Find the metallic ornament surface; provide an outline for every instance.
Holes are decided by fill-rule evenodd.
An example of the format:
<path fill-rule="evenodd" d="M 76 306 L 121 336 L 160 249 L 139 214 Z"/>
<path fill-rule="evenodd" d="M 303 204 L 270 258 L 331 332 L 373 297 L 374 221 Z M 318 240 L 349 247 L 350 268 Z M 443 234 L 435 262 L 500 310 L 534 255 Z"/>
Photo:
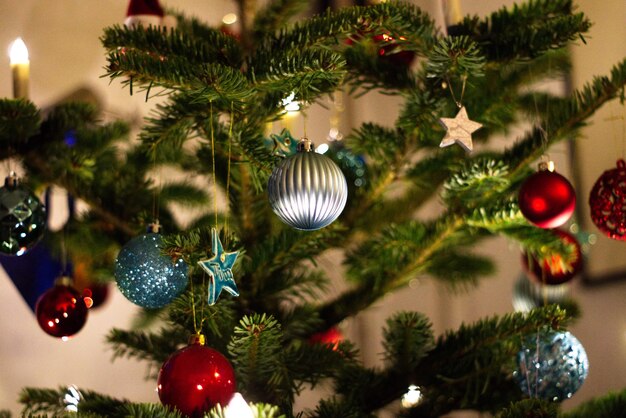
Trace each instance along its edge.
<path fill-rule="evenodd" d="M 308 140 L 303 140 L 299 145 L 299 152 L 285 160 L 275 167 L 268 182 L 268 190 L 270 205 L 279 218 L 288 225 L 301 230 L 317 230 L 330 224 L 340 215 L 346 204 L 348 192 L 346 180 L 341 170 L 330 158 L 312 151 L 312 146 Z"/>
<path fill-rule="evenodd" d="M 16 184 L 12 185 L 8 184 L 9 178 L 7 178 L 7 182 L 4 186 L 0 188 L 0 252 L 10 255 L 22 255 L 36 244 L 42 238 L 45 231 L 46 217 L 45 208 L 36 196 L 27 189 Z"/>
<path fill-rule="evenodd" d="M 85 303 L 83 298 L 77 290 L 68 285 L 56 285 L 43 294 L 38 300 L 36 306 L 36 317 L 39 325 L 42 330 L 51 336 L 64 339 L 75 334 L 81 330 L 85 324 L 88 316 L 88 308 Z"/>
<path fill-rule="evenodd" d="M 545 331 L 528 335 L 523 342 L 522 347 L 517 356 L 518 370 L 513 373 L 521 390 L 530 396 L 553 401 L 560 401 L 571 398 L 576 391 L 581 387 L 587 376 L 589 367 L 587 355 L 581 343 L 570 332 Z"/>
<path fill-rule="evenodd" d="M 171 258 L 162 254 L 160 248 L 162 241 L 161 234 L 149 233 L 134 238 L 122 248 L 115 262 L 115 276 L 119 289 L 126 298 L 135 304 L 145 308 L 154 309 L 162 307 L 168 304 L 186 288 L 188 281 L 187 273 L 188 265 L 180 258 L 174 263 Z"/>

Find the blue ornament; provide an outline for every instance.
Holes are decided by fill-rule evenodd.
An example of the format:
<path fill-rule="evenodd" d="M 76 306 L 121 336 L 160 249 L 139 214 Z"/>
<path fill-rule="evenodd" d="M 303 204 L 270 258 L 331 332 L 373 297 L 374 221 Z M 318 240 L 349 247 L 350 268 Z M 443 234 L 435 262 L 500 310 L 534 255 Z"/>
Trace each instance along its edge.
<path fill-rule="evenodd" d="M 530 396 L 553 401 L 560 401 L 570 398 L 582 385 L 587 376 L 589 367 L 587 355 L 581 343 L 570 332 L 544 331 L 536 334 L 531 334 L 524 339 L 522 347 L 517 356 L 518 370 L 514 372 L 514 376 L 522 391 Z"/>
<path fill-rule="evenodd" d="M 232 296 L 240 296 L 233 276 L 232 268 L 240 252 L 224 252 L 223 246 L 221 242 L 217 231 L 213 228 L 212 233 L 212 251 L 214 255 L 211 259 L 203 260 L 198 262 L 202 269 L 206 271 L 210 276 L 210 280 L 208 288 L 208 305 L 214 305 L 221 294 L 222 290 L 227 290 Z"/>
<path fill-rule="evenodd" d="M 188 282 L 187 271 L 189 266 L 180 258 L 174 263 L 171 258 L 161 253 L 162 237 L 157 233 L 148 233 L 134 238 L 122 248 L 115 262 L 115 276 L 119 289 L 126 298 L 135 304 L 144 308 L 154 309 L 162 307 L 170 303 L 176 297 L 184 291 Z"/>

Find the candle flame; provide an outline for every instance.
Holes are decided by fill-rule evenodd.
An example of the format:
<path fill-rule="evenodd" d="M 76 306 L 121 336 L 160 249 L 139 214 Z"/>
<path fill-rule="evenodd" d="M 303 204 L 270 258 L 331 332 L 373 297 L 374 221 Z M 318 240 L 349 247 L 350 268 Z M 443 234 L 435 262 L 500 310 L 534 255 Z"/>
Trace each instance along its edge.
<path fill-rule="evenodd" d="M 11 45 L 9 53 L 10 61 L 10 65 L 23 64 L 29 64 L 29 59 L 28 50 L 23 40 L 18 37 Z"/>

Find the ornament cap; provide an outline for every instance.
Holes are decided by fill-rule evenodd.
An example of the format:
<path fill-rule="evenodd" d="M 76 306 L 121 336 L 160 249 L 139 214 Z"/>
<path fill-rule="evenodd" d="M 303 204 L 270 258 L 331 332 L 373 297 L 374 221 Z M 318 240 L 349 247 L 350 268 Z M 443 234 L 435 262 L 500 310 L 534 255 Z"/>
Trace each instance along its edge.
<path fill-rule="evenodd" d="M 147 233 L 160 233 L 161 229 L 161 226 L 158 220 L 155 220 L 155 222 L 149 224 L 146 229 L 147 231 Z"/>
<path fill-rule="evenodd" d="M 66 275 L 63 275 L 59 277 L 54 281 L 55 286 L 71 286 L 73 285 L 73 281 L 70 277 Z"/>
<path fill-rule="evenodd" d="M 315 148 L 313 143 L 307 138 L 303 137 L 300 141 L 297 146 L 297 151 L 300 152 L 310 152 L 314 151 Z"/>
<path fill-rule="evenodd" d="M 206 339 L 204 335 L 200 333 L 195 333 L 197 334 L 193 334 L 189 337 L 188 344 L 191 345 L 199 345 L 204 346 L 206 343 Z"/>
<path fill-rule="evenodd" d="M 9 175 L 5 178 L 5 187 L 12 189 L 13 189 L 19 185 L 19 178 L 15 172 L 11 171 Z"/>
<path fill-rule="evenodd" d="M 551 160 L 547 160 L 549 161 L 543 161 L 538 164 L 538 167 L 539 171 L 547 171 L 554 172 L 555 170 L 555 163 Z"/>

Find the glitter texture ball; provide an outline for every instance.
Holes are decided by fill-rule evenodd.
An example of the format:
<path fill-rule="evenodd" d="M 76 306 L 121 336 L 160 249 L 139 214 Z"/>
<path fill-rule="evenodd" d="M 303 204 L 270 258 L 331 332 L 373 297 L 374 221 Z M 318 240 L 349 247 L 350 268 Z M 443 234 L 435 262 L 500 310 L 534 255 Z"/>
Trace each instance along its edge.
<path fill-rule="evenodd" d="M 528 220 L 537 226 L 543 228 L 555 228 L 564 224 L 571 216 L 575 210 L 576 197 L 574 189 L 567 179 L 561 175 L 553 171 L 545 170 L 540 170 L 527 178 L 521 186 L 519 194 L 519 206 L 522 213 Z"/>
<path fill-rule="evenodd" d="M 10 255 L 22 255 L 36 244 L 42 237 L 45 231 L 46 217 L 45 208 L 36 196 L 27 189 L 18 185 L 10 186 L 7 177 L 7 182 L 4 186 L 0 188 L 0 252 Z"/>
<path fill-rule="evenodd" d="M 171 408 L 175 408 L 187 416 L 194 417 L 203 417 L 205 413 L 218 404 L 226 406 L 236 391 L 236 383 L 234 371 L 227 359 L 219 352 L 206 346 L 196 343 L 188 346 L 176 352 L 167 359 L 160 369 L 157 384 L 158 395 L 162 404 Z"/>
<path fill-rule="evenodd" d="M 41 295 L 36 304 L 35 312 L 38 323 L 42 330 L 53 337 L 62 338 L 66 338 L 75 334 L 80 331 L 86 322 L 88 314 L 88 309 L 83 298 L 77 290 L 70 286 L 62 285 L 56 285 Z"/>
<path fill-rule="evenodd" d="M 525 254 L 522 255 L 522 264 L 525 270 L 533 280 L 541 284 L 553 286 L 560 285 L 569 281 L 577 275 L 582 270 L 583 264 L 583 259 L 581 246 L 575 236 L 565 231 L 559 230 L 552 230 L 553 233 L 560 237 L 563 242 L 574 246 L 574 251 L 565 259 L 560 254 L 547 255 L 539 259 Z"/>
<path fill-rule="evenodd" d="M 268 182 L 268 192 L 270 205 L 275 213 L 282 221 L 296 229 L 305 230 L 317 230 L 330 224 L 340 215 L 346 204 L 348 192 L 346 180 L 340 168 L 329 158 L 324 155 L 313 152 L 312 146 L 308 140 L 304 140 L 299 144 L 298 153 L 287 158 L 274 168 Z M 310 149 L 306 151 L 303 144 L 309 145 Z"/>
<path fill-rule="evenodd" d="M 610 238 L 618 240 L 626 240 L 626 162 L 621 159 L 617 161 L 617 168 L 605 171 L 598 179 L 591 190 L 589 198 L 590 214 L 593 222 L 604 234 Z"/>
<path fill-rule="evenodd" d="M 115 262 L 115 276 L 119 289 L 126 298 L 135 304 L 145 308 L 154 309 L 162 307 L 168 304 L 186 288 L 188 280 L 187 273 L 187 265 L 181 258 L 174 263 L 171 258 L 161 254 L 160 246 L 162 242 L 161 234 L 149 233 L 134 238 L 122 248 Z"/>
<path fill-rule="evenodd" d="M 582 385 L 587 376 L 589 367 L 586 353 L 580 342 L 569 332 L 548 331 L 530 335 L 525 338 L 522 347 L 517 356 L 518 368 L 514 375 L 521 390 L 529 396 L 554 401 L 560 401 L 570 398 Z"/>

